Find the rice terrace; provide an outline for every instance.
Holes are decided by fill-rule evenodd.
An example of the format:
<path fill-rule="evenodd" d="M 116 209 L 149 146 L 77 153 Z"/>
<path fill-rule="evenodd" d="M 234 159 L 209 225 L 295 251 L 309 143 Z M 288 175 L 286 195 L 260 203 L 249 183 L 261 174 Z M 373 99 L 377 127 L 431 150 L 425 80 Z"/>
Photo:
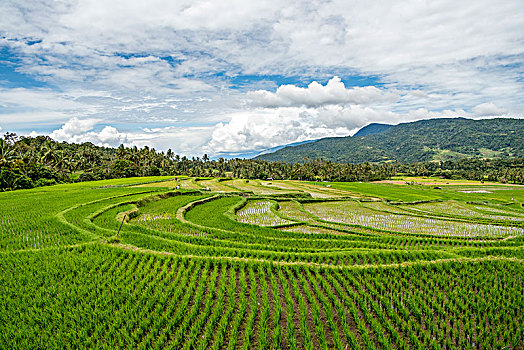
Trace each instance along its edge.
<path fill-rule="evenodd" d="M 389 183 L 319 182 L 168 176 L 118 179 L 60 185 L 0 193 L 0 306 L 0 348 L 58 349 L 71 348 L 187 349 L 520 349 L 524 343 L 524 246 L 524 186 L 470 181 L 442 181 L 431 179 L 398 180 Z"/>

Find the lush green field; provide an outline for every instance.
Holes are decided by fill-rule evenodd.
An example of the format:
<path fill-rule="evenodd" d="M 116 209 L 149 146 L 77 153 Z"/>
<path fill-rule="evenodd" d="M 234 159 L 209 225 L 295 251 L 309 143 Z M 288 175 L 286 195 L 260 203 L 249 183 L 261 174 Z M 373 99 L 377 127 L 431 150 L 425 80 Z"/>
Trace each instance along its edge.
<path fill-rule="evenodd" d="M 524 206 L 524 186 L 444 184 L 437 190 L 433 186 L 359 183 L 308 183 L 289 181 L 251 181 L 158 177 L 125 179 L 65 185 L 0 193 L 0 348 L 249 349 L 253 348 L 328 349 L 374 349 L 393 348 L 468 349 L 518 348 L 524 346 Z"/>

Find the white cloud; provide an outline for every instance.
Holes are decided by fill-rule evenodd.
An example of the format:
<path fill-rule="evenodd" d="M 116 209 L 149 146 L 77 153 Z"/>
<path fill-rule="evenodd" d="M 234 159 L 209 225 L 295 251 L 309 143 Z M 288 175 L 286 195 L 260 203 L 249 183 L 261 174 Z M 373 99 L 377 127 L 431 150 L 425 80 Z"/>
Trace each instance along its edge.
<path fill-rule="evenodd" d="M 396 123 L 439 116 L 443 116 L 425 110 L 421 110 L 414 114 L 400 114 L 389 111 L 374 109 L 369 107 L 329 105 L 321 108 L 289 107 L 270 109 L 256 109 L 251 111 L 235 113 L 229 116 L 229 123 L 219 123 L 214 130 L 210 141 L 205 148 L 210 154 L 243 152 L 253 150 L 262 150 L 281 145 L 326 137 L 349 136 L 359 128 L 371 122 Z"/>
<path fill-rule="evenodd" d="M 403 113 L 397 113 L 380 109 L 355 105 L 348 106 L 329 105 L 317 108 L 299 107 L 261 108 L 219 116 L 228 121 L 219 123 L 214 126 L 188 127 L 162 127 L 148 128 L 124 133 L 109 125 L 98 131 L 93 130 L 103 121 L 98 119 L 85 119 L 73 118 L 49 135 L 56 140 L 78 143 L 91 142 L 97 145 L 115 147 L 121 144 L 141 147 L 146 146 L 165 151 L 170 148 L 177 154 L 189 156 L 200 156 L 206 153 L 211 156 L 230 155 L 252 151 L 260 151 L 273 147 L 290 143 L 327 137 L 338 137 L 352 135 L 361 127 L 372 122 L 397 123 L 431 118 L 469 116 L 464 110 L 447 110 L 440 112 L 433 112 L 422 108 Z"/>
<path fill-rule="evenodd" d="M 88 106 L 85 105 L 76 101 L 66 93 L 58 93 L 54 91 L 38 88 L 40 89 L 14 88 L 0 88 L 0 99 L 4 107 L 13 109 L 17 108 L 26 109 L 31 109 L 41 111 L 55 111 L 59 110 L 63 111 L 75 109 L 87 108 Z"/>
<path fill-rule="evenodd" d="M 246 112 L 241 112 L 231 115 L 229 123 L 219 123 L 213 132 L 211 140 L 207 146 L 207 149 L 211 154 L 246 151 L 255 149 L 262 149 L 287 143 L 291 140 L 296 140 L 302 137 L 307 136 L 314 138 L 320 134 L 313 131 L 306 115 L 300 115 L 300 110 L 296 109 L 282 109 L 277 111 L 265 110 L 261 110 Z"/>
<path fill-rule="evenodd" d="M 251 99 L 251 103 L 256 106 L 271 107 L 309 106 L 308 107 L 336 104 L 367 104 L 388 101 L 395 101 L 398 97 L 395 93 L 385 92 L 373 86 L 357 87 L 347 89 L 339 77 L 335 76 L 324 86 L 315 81 L 309 84 L 307 88 L 303 88 L 292 85 L 281 85 L 274 93 L 264 90 L 260 90 L 248 92 L 247 97 Z"/>
<path fill-rule="evenodd" d="M 121 133 L 115 128 L 111 126 L 106 126 L 97 134 L 96 135 L 99 141 L 107 146 L 107 144 L 112 145 L 118 145 L 127 142 L 128 137 L 126 133 Z"/>
<path fill-rule="evenodd" d="M 323 2 L 294 2 L 225 0 L 167 1 L 78 0 L 71 2 L 36 0 L 0 1 L 2 37 L 0 43 L 17 59 L 16 70 L 43 83 L 46 87 L 0 88 L 0 119 L 5 130 L 31 130 L 66 123 L 53 134 L 68 140 L 90 140 L 99 144 L 133 143 L 177 150 L 186 154 L 198 154 L 205 144 L 208 151 L 232 151 L 258 149 L 305 139 L 350 133 L 356 128 L 373 121 L 394 123 L 430 117 L 504 115 L 522 117 L 524 94 L 524 30 L 524 4 L 518 0 L 496 3 L 486 0 L 469 3 L 452 1 L 424 2 L 409 0 L 401 2 L 365 2 L 338 0 Z M 336 75 L 345 79 L 357 74 L 377 86 L 347 87 L 336 77 L 323 86 L 318 83 Z M 312 83 L 304 89 L 292 84 L 277 86 L 274 75 Z M 101 120 L 82 133 L 74 131 L 91 126 L 76 124 L 87 120 Z M 256 76 L 244 84 L 235 83 L 235 77 Z"/>
<path fill-rule="evenodd" d="M 279 10 L 278 2 L 272 1 L 264 1 L 249 3 L 241 0 L 219 1 L 172 1 L 158 0 L 129 2 L 114 0 L 79 0 L 71 10 L 60 18 L 62 25 L 79 30 L 114 31 L 120 30 L 124 32 L 136 25 L 159 27 L 166 26 L 174 29 L 209 30 L 240 29 L 264 19 L 272 18 L 275 12 Z M 119 23 L 120 29 L 115 28 L 114 23 Z"/>
<path fill-rule="evenodd" d="M 498 116 L 502 115 L 507 112 L 505 109 L 498 108 L 494 103 L 488 102 L 490 103 L 483 103 L 476 106 L 472 109 L 476 116 Z"/>
<path fill-rule="evenodd" d="M 55 112 L 55 111 L 50 112 L 44 111 L 38 111 L 18 111 L 14 113 L 7 113 L 1 114 L 2 122 L 4 126 L 7 130 L 15 132 L 21 126 L 26 127 L 28 126 L 32 128 L 39 126 L 52 124 L 56 125 L 56 122 L 60 123 L 61 122 L 66 121 L 71 117 L 67 114 L 59 111 Z"/>
<path fill-rule="evenodd" d="M 138 146 L 137 147 L 149 146 L 160 151 L 165 151 L 170 148 L 177 154 L 189 156 L 198 155 L 209 141 L 214 128 L 213 126 L 203 127 L 171 127 L 145 128 L 130 132 L 122 132 L 113 126 L 107 125 L 100 130 L 96 131 L 97 127 L 103 121 L 98 119 L 80 119 L 75 117 L 71 119 L 59 128 L 50 133 L 49 136 L 58 141 L 65 141 L 71 143 L 79 143 L 90 142 L 99 146 L 116 147 L 123 143 L 126 147 Z M 33 131 L 30 135 L 33 137 L 37 134 Z"/>
<path fill-rule="evenodd" d="M 188 156 L 201 156 L 207 151 L 202 148 L 209 142 L 214 126 L 206 126 L 204 127 L 167 127 L 147 129 L 134 133 L 128 133 L 129 144 L 136 145 L 140 147 L 147 145 L 158 150 L 165 150 L 170 149 L 177 154 Z"/>
<path fill-rule="evenodd" d="M 115 128 L 111 126 L 105 126 L 100 132 L 93 131 L 94 127 L 102 121 L 98 119 L 79 119 L 75 117 L 66 122 L 61 128 L 53 131 L 49 136 L 58 141 L 65 141 L 71 143 L 78 143 L 91 142 L 99 146 L 114 147 L 127 142 L 128 140 L 128 135 L 120 132 Z"/>
<path fill-rule="evenodd" d="M 101 121 L 97 119 L 85 119 L 81 120 L 75 117 L 71 119 L 67 122 L 59 129 L 52 132 L 50 136 L 57 140 L 66 140 L 71 137 L 78 136 L 84 134 L 88 131 L 92 130 L 94 126 Z"/>
<path fill-rule="evenodd" d="M 427 85 L 432 89 L 457 90 L 457 83 L 464 89 L 481 94 L 486 84 L 521 87 L 518 78 L 523 73 L 513 61 L 522 62 L 524 17 L 513 14 L 522 13 L 523 4 L 516 0 L 495 5 L 487 0 L 480 0 L 470 5 L 448 0 L 429 3 L 416 1 L 367 3 L 339 0 L 312 4 L 299 1 L 286 4 L 270 1 L 248 2 L 236 0 L 226 1 L 138 1 L 128 2 L 99 0 L 95 1 L 80 0 L 72 4 L 31 1 L 4 2 L 0 7 L 4 15 L 2 26 L 11 38 L 27 38 L 44 39 L 41 43 L 30 45 L 8 42 L 27 54 L 25 69 L 60 79 L 75 80 L 96 84 L 119 84 L 120 79 L 135 81 L 131 86 L 157 85 L 157 78 L 148 81 L 147 77 L 181 77 L 212 72 L 297 75 L 304 72 L 325 74 L 334 70 L 364 74 L 378 74 L 389 83 Z M 159 56 L 170 56 L 181 61 L 172 67 Z M 114 52 L 137 53 L 145 56 L 124 58 Z M 45 56 L 47 64 L 41 65 L 39 55 Z M 161 84 L 170 84 L 168 80 L 160 79 Z M 484 75 L 487 79 L 469 79 Z M 496 69 L 499 62 L 505 69 Z"/>

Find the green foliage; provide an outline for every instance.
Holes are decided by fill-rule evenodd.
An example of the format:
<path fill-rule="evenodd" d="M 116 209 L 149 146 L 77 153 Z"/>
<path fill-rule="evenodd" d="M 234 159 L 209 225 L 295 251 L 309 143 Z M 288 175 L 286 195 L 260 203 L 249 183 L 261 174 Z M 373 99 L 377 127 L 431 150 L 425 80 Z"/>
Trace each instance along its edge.
<path fill-rule="evenodd" d="M 228 192 L 232 189 L 249 193 L 257 182 L 253 179 L 284 179 L 326 181 L 371 181 L 388 179 L 398 174 L 495 181 L 511 183 L 524 183 L 524 159 L 507 157 L 522 157 L 522 135 L 517 132 L 520 121 L 510 119 L 472 122 L 461 119 L 453 120 L 429 121 L 416 127 L 409 124 L 396 126 L 380 133 L 344 139 L 323 140 L 301 146 L 324 145 L 326 154 L 307 148 L 305 153 L 296 158 L 283 159 L 288 162 L 270 162 L 259 159 L 226 159 L 210 160 L 207 156 L 194 158 L 181 157 L 170 152 L 159 152 L 146 146 L 140 149 L 136 147 L 127 148 L 122 145 L 116 149 L 96 146 L 90 143 L 78 144 L 59 143 L 47 137 L 21 137 L 8 133 L 0 141 L 0 191 L 46 186 L 56 183 L 66 183 L 149 176 L 172 176 L 181 173 L 197 177 L 193 182 L 193 187 Z M 497 135 L 470 137 L 475 142 L 492 142 L 470 154 L 457 145 L 470 141 L 463 136 L 487 128 Z M 458 135 L 458 140 L 450 141 L 441 140 L 442 136 L 434 130 L 438 122 L 455 131 L 446 130 L 442 134 Z M 353 158 L 344 157 L 346 146 L 337 143 L 360 139 L 360 150 L 348 146 Z M 503 159 L 454 160 L 453 155 L 481 158 L 478 152 L 490 157 L 495 155 Z M 435 153 L 431 147 L 443 147 L 449 141 L 457 150 L 440 149 Z M 368 146 L 367 142 L 374 138 L 383 146 Z M 380 147 L 390 152 L 397 152 L 403 156 L 384 155 Z M 496 150 L 488 148 L 499 142 L 503 144 L 503 148 Z M 231 185 L 231 178 L 242 178 L 244 182 Z M 396 142 L 405 143 L 400 150 L 394 151 Z M 392 129 L 398 139 L 390 141 Z M 338 152 L 335 158 L 329 154 L 334 148 Z M 296 195 L 280 191 L 282 196 L 292 196 Z M 435 132 L 435 138 L 423 134 Z M 423 146 L 416 143 L 422 140 L 426 142 Z M 439 155 L 427 158 L 424 154 Z M 302 149 L 297 146 L 294 150 L 298 152 Z M 422 136 L 413 134 L 420 131 Z M 399 163 L 392 160 L 410 163 Z M 420 146 L 422 151 L 416 150 Z"/>
<path fill-rule="evenodd" d="M 138 166 L 132 162 L 128 160 L 122 159 L 118 159 L 115 163 L 113 167 L 113 171 L 117 178 L 126 177 L 134 177 L 138 176 L 139 170 Z"/>
<path fill-rule="evenodd" d="M 167 181 L 165 177 L 116 179 L 54 186 L 0 193 L 0 348 L 16 348 L 249 349 L 254 348 L 325 349 L 426 348 L 485 348 L 522 347 L 524 339 L 522 328 L 524 235 L 461 236 L 458 227 L 468 224 L 498 228 L 519 228 L 524 216 L 520 186 L 485 186 L 491 193 L 456 192 L 470 187 L 445 188 L 438 191 L 428 187 L 348 183 L 334 185 L 275 181 L 275 185 L 316 196 L 301 203 L 301 198 L 256 197 L 247 199 L 236 192 L 225 194 L 175 191 L 168 187 L 152 187 L 153 181 Z M 403 220 L 397 231 L 376 227 L 377 218 Z M 279 220 L 294 223 L 278 229 L 239 222 L 241 217 L 258 224 L 272 224 Z M 254 192 L 266 193 L 271 188 L 258 181 L 248 182 Z M 443 235 L 434 233 L 434 227 L 457 227 Z M 412 229 L 422 221 L 428 226 L 419 233 Z M 369 201 L 370 196 L 399 202 Z M 151 187 L 135 187 L 139 182 Z"/>
<path fill-rule="evenodd" d="M 39 178 L 35 183 L 35 187 L 39 187 L 55 185 L 57 184 L 56 180 L 55 179 Z"/>
<path fill-rule="evenodd" d="M 20 170 L 16 168 L 15 169 L 11 169 L 4 167 L 0 169 L 0 189 L 4 190 L 21 189 L 26 189 L 34 187 L 34 185 L 31 179 L 20 172 Z"/>

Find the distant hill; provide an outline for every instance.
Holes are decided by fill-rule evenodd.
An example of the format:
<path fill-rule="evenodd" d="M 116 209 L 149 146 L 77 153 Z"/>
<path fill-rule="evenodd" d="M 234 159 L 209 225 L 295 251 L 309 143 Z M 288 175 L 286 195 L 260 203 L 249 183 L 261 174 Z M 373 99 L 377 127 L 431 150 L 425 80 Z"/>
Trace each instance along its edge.
<path fill-rule="evenodd" d="M 493 119 L 474 120 L 462 118 L 441 118 L 419 121 L 391 126 L 380 124 L 372 124 L 362 129 L 352 137 L 326 138 L 310 143 L 281 149 L 273 153 L 261 155 L 255 158 L 270 161 L 283 161 L 291 163 L 304 162 L 304 158 L 315 159 L 321 159 L 346 163 L 379 162 L 397 161 L 402 162 L 411 162 L 445 160 L 456 160 L 466 158 L 493 158 L 524 157 L 524 119 L 497 118 Z"/>
<path fill-rule="evenodd" d="M 366 126 L 365 126 L 358 131 L 353 137 L 364 136 L 381 133 L 389 129 L 393 125 L 376 123 L 372 123 Z"/>
<path fill-rule="evenodd" d="M 262 155 L 272 153 L 277 151 L 286 147 L 292 147 L 301 145 L 318 141 L 319 140 L 309 140 L 305 141 L 297 142 L 285 145 L 276 146 L 272 148 L 265 150 L 259 153 L 258 155 Z"/>
<path fill-rule="evenodd" d="M 298 142 L 282 145 L 276 146 L 262 151 L 258 151 L 227 153 L 221 153 L 217 154 L 210 158 L 212 160 L 218 160 L 219 158 L 230 159 L 238 158 L 243 159 L 252 159 L 258 156 L 265 154 L 272 153 L 286 147 L 295 146 L 307 143 L 314 142 L 318 140 L 307 140 L 305 141 Z"/>

